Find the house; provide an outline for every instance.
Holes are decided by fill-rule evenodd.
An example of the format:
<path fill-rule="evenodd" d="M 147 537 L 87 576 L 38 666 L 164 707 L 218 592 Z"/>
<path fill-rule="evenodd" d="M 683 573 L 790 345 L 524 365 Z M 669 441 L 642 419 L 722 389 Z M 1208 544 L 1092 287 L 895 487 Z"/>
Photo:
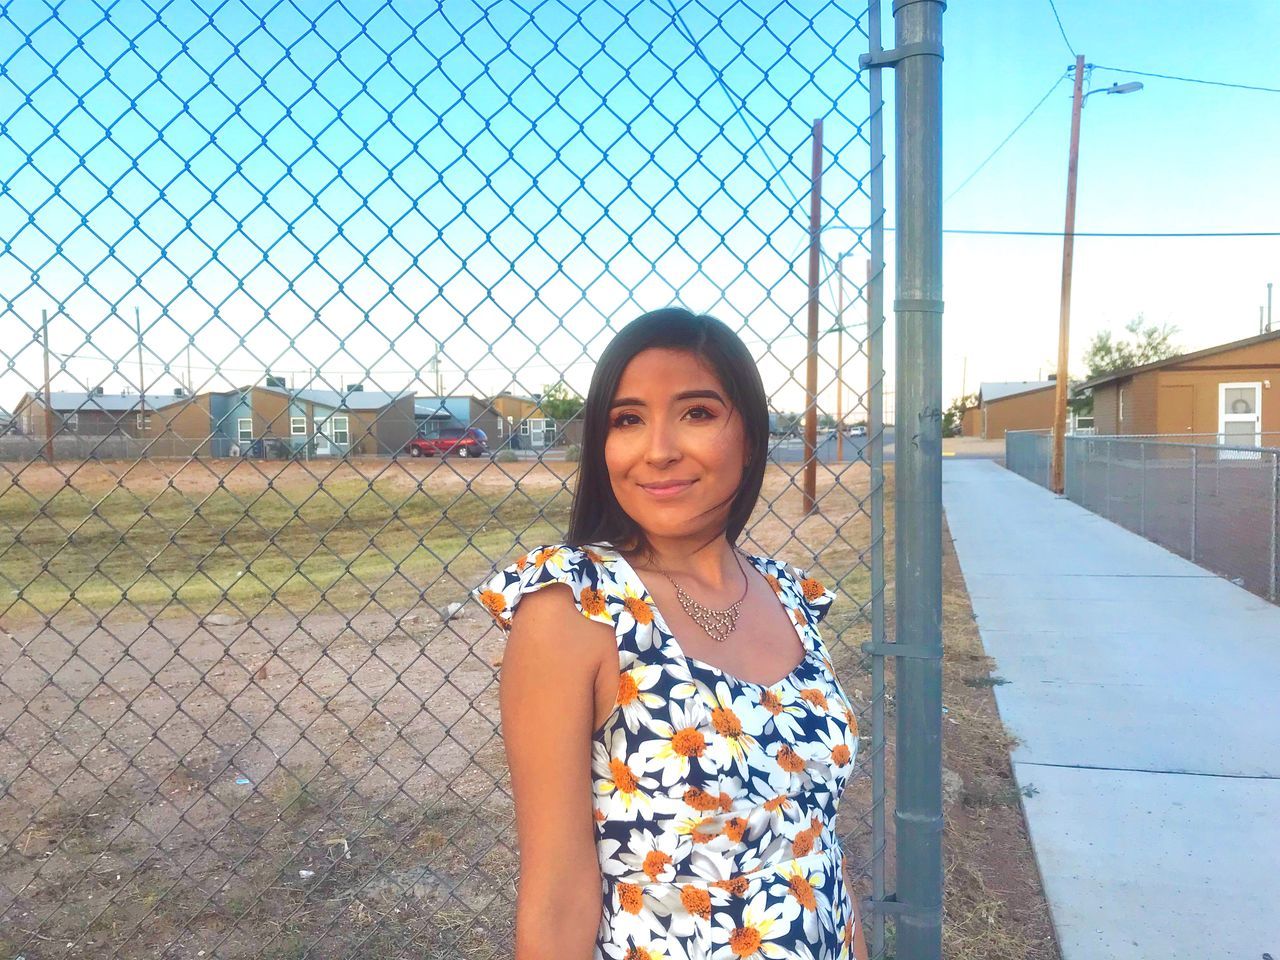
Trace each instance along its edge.
<path fill-rule="evenodd" d="M 504 392 L 488 399 L 489 404 L 504 423 L 505 436 L 510 446 L 520 449 L 544 449 L 557 441 L 559 433 L 555 419 L 547 415 L 540 406 L 541 396 L 527 397 Z M 491 446 L 498 447 L 498 441 L 490 434 Z M 574 422 L 579 425 L 576 429 L 580 439 L 580 416 Z"/>
<path fill-rule="evenodd" d="M 966 411 L 962 421 L 962 435 L 978 437 L 990 440 L 1003 439 L 1008 430 L 1052 429 L 1056 398 L 1056 380 L 1021 382 L 996 382 L 982 383 L 979 390 L 977 406 Z"/>
<path fill-rule="evenodd" d="M 462 429 L 474 427 L 484 431 L 492 447 L 500 446 L 507 433 L 503 419 L 488 401 L 470 395 L 440 396 L 419 396 L 415 398 L 414 413 L 416 424 L 416 436 L 427 438 L 439 436 L 442 429 Z"/>
<path fill-rule="evenodd" d="M 1092 390 L 1095 428 L 1098 435 L 1205 435 L 1229 443 L 1260 446 L 1264 433 L 1276 434 L 1280 428 L 1280 381 L 1273 389 L 1273 382 L 1280 374 L 1280 329 L 1095 378 L 1080 385 L 1078 391 Z"/>
<path fill-rule="evenodd" d="M 254 386 L 210 396 L 210 411 L 214 435 L 232 456 L 245 452 L 246 445 L 259 450 L 275 441 L 283 442 L 291 455 L 319 456 L 372 455 L 396 455 L 416 435 L 415 394 L 364 390 L 361 385 L 349 385 L 342 391 L 323 389 L 290 389 L 274 384 L 267 386 Z"/>
<path fill-rule="evenodd" d="M 53 416 L 46 418 L 44 392 L 31 390 L 22 396 L 13 414 L 13 423 L 17 432 L 30 437 L 46 440 L 51 426 L 54 436 L 97 437 L 115 436 L 142 437 L 154 434 L 158 425 L 154 422 L 163 411 L 188 405 L 191 401 L 183 388 L 178 387 L 169 393 L 149 393 L 144 396 L 133 393 L 107 393 L 101 386 L 89 391 L 50 391 L 49 403 Z"/>

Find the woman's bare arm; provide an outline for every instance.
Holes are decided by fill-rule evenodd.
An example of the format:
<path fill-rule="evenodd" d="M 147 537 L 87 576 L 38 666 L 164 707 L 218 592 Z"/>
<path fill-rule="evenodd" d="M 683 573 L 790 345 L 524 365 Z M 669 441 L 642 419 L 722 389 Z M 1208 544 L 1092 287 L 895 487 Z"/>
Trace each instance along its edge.
<path fill-rule="evenodd" d="M 603 651 L 616 649 L 606 626 L 587 620 L 576 610 L 568 590 L 554 586 L 523 596 L 509 635 L 499 681 L 502 724 L 515 801 L 521 868 L 517 903 L 515 960 L 590 960 L 601 915 L 601 878 L 595 847 L 590 764 L 594 718 L 594 689 Z"/>

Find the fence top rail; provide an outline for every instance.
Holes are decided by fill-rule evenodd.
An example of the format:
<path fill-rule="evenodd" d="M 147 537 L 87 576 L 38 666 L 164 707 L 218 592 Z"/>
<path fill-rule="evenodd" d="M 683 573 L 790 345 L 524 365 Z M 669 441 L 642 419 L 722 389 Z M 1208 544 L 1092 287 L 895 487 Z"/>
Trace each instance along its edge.
<path fill-rule="evenodd" d="M 1122 443 L 1142 446 L 1167 447 L 1196 450 L 1200 449 L 1232 452 L 1236 451 L 1254 454 L 1262 453 L 1280 455 L 1280 447 L 1231 445 L 1219 443 L 1191 443 L 1154 440 L 1147 438 L 1128 435 L 1089 435 L 1085 436 L 1069 436 L 1065 439 L 1080 443 L 1091 442 Z"/>

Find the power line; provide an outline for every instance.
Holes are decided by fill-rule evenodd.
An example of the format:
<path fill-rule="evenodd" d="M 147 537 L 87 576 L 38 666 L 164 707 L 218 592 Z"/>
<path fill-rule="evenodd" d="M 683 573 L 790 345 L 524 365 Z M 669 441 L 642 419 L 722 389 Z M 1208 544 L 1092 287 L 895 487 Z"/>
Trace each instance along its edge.
<path fill-rule="evenodd" d="M 1054 0 L 1049 0 L 1049 4 L 1061 35 L 1073 58 L 1077 56 L 1076 52 L 1066 35 L 1062 22 L 1055 5 Z"/>
<path fill-rule="evenodd" d="M 969 175 L 945 198 L 944 202 L 948 201 L 964 188 L 999 152 L 1006 145 L 1043 105 L 1065 77 L 1066 72 L 1055 79 L 1053 83 L 1031 110 Z"/>
<path fill-rule="evenodd" d="M 1095 69 L 1106 70 L 1119 73 L 1221 87 L 1259 92 L 1280 93 L 1280 88 L 1187 77 L 1098 65 L 1090 65 Z"/>

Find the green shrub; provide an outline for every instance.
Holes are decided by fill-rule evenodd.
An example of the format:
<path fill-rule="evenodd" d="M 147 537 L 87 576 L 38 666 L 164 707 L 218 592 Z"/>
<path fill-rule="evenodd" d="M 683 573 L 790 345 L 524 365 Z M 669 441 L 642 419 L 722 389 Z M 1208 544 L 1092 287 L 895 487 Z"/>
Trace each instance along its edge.
<path fill-rule="evenodd" d="M 567 461 L 576 462 L 580 460 L 581 456 L 581 449 L 580 444 L 574 443 L 566 447 L 564 459 Z"/>
<path fill-rule="evenodd" d="M 498 463 L 509 463 L 517 461 L 519 459 L 516 453 L 510 449 L 502 449 L 494 455 L 493 460 Z"/>

